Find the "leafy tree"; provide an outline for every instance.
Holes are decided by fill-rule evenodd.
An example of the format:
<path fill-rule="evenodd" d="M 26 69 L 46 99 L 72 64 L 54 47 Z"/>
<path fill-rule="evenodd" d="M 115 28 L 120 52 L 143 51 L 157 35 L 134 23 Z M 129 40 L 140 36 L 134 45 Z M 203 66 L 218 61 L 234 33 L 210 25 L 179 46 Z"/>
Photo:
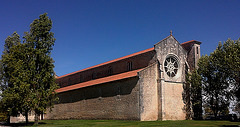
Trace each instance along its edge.
<path fill-rule="evenodd" d="M 218 53 L 217 51 L 216 56 L 220 56 L 221 60 L 222 58 L 222 63 L 219 65 L 222 69 L 223 73 L 224 73 L 229 76 L 228 77 L 229 83 L 231 87 L 231 93 L 233 93 L 234 97 L 234 98 L 237 102 L 236 106 L 237 108 L 240 104 L 240 84 L 239 86 L 240 80 L 240 39 L 234 41 L 234 40 L 229 39 L 225 42 L 223 42 L 223 44 L 220 42 L 217 49 L 218 49 Z"/>
<path fill-rule="evenodd" d="M 202 92 L 201 77 L 198 73 L 196 69 L 191 72 L 193 73 L 188 73 L 186 76 L 186 82 L 190 84 L 189 90 L 190 96 L 190 100 L 192 107 L 193 114 L 192 118 L 195 119 L 202 119 Z"/>
<path fill-rule="evenodd" d="M 208 56 L 206 55 L 201 57 L 198 64 L 199 68 L 198 69 L 199 73 L 202 77 L 202 81 L 203 85 L 202 84 L 203 90 L 203 102 L 204 100 L 206 106 L 209 106 L 212 111 L 215 118 L 217 118 L 217 116 L 220 112 L 221 111 L 226 109 L 224 108 L 228 108 L 231 95 L 229 89 L 229 82 L 228 77 L 223 71 L 220 65 L 222 61 L 221 56 L 216 56 L 216 54 L 218 51 L 218 49 L 215 50 L 215 51 Z"/>
<path fill-rule="evenodd" d="M 28 113 L 31 109 L 30 104 L 30 98 L 31 94 L 30 85 L 29 81 L 31 80 L 29 76 L 31 75 L 31 72 L 29 66 L 31 66 L 30 60 L 32 59 L 29 57 L 32 53 L 27 50 L 26 44 L 20 44 L 18 45 L 17 45 L 12 48 L 13 56 L 14 59 L 11 61 L 13 65 L 15 62 L 15 65 L 13 69 L 14 70 L 11 74 L 12 78 L 13 78 L 12 82 L 14 83 L 14 87 L 13 91 L 17 96 L 18 94 L 18 100 L 17 102 L 19 107 L 18 111 L 25 116 L 26 122 L 27 124 L 28 122 Z"/>
<path fill-rule="evenodd" d="M 7 120 L 7 116 L 6 112 L 2 111 L 0 113 L 0 121 L 6 121 Z"/>
<path fill-rule="evenodd" d="M 19 35 L 15 32 L 10 36 L 6 38 L 5 42 L 4 49 L 1 61 L 1 88 L 2 92 L 1 107 L 2 110 L 7 111 L 8 115 L 8 124 L 10 121 L 10 115 L 15 116 L 20 112 L 22 111 L 21 103 L 22 103 L 21 99 L 20 92 L 24 92 L 19 88 L 21 88 L 19 82 L 18 84 L 19 78 L 20 70 L 22 70 L 22 64 L 21 53 L 22 55 L 21 49 L 22 51 Z"/>
<path fill-rule="evenodd" d="M 188 120 L 190 120 L 192 117 L 192 110 L 191 105 L 192 107 L 190 97 L 191 92 L 190 94 L 190 86 L 189 77 L 189 73 L 186 73 L 186 83 L 184 83 L 183 88 L 182 96 L 183 98 L 184 108 L 183 108 L 186 113 L 185 119 Z"/>
<path fill-rule="evenodd" d="M 224 44 L 219 43 L 218 47 L 218 51 L 216 54 L 216 56 L 221 56 L 222 62 L 219 66 L 222 68 L 224 73 L 227 74 L 230 82 L 234 87 L 232 92 L 233 92 L 238 101 L 240 101 L 240 84 L 239 86 L 240 80 L 240 41 L 239 39 L 234 41 L 234 40 L 229 39 L 225 42 L 222 43 Z"/>
<path fill-rule="evenodd" d="M 55 39 L 50 31 L 52 27 L 52 22 L 45 13 L 39 16 L 39 19 L 35 19 L 30 26 L 30 32 L 25 32 L 24 41 L 23 43 L 20 42 L 19 35 L 13 33 L 12 37 L 8 37 L 5 42 L 5 48 L 2 57 L 0 66 L 2 83 L 1 88 L 3 92 L 1 101 L 2 107 L 6 109 L 10 115 L 15 115 L 20 113 L 26 116 L 26 122 L 28 122 L 28 112 L 31 110 L 35 111 L 35 123 L 38 124 L 39 115 L 46 111 L 48 107 L 52 108 L 55 100 L 57 100 L 55 91 L 58 87 L 55 81 L 54 73 L 53 69 L 54 67 L 53 60 L 50 55 L 51 55 L 51 51 L 55 41 Z"/>
<path fill-rule="evenodd" d="M 218 114 L 224 114 L 228 113 L 228 109 L 230 101 L 234 99 L 234 96 L 237 100 L 239 104 L 240 96 L 240 88 L 239 84 L 240 80 L 240 41 L 239 39 L 234 41 L 235 40 L 228 39 L 227 41 L 222 43 L 220 42 L 216 50 L 208 56 L 206 55 L 201 57 L 198 64 L 199 68 L 198 71 L 202 78 L 203 95 L 203 99 L 205 103 L 204 105 L 206 110 L 212 112 L 216 118 Z"/>
<path fill-rule="evenodd" d="M 48 17 L 46 13 L 39 16 L 39 19 L 36 19 L 31 23 L 30 28 L 30 32 L 25 32 L 24 41 L 27 45 L 28 49 L 32 54 L 30 54 L 30 59 L 29 63 L 31 63 L 31 66 L 29 66 L 30 75 L 29 76 L 31 80 L 29 80 L 30 87 L 31 93 L 30 99 L 31 105 L 30 103 L 31 109 L 35 110 L 35 124 L 37 124 L 38 123 L 39 115 L 46 111 L 47 106 L 48 107 L 52 108 L 52 107 L 54 103 L 53 102 L 57 99 L 55 95 L 55 89 L 58 88 L 57 84 L 55 83 L 54 72 L 53 70 L 54 66 L 53 62 L 54 62 L 50 55 L 55 41 L 54 34 L 50 31 L 52 27 L 52 20 Z"/>
<path fill-rule="evenodd" d="M 240 113 L 240 104 L 238 103 L 233 110 L 234 111 Z"/>

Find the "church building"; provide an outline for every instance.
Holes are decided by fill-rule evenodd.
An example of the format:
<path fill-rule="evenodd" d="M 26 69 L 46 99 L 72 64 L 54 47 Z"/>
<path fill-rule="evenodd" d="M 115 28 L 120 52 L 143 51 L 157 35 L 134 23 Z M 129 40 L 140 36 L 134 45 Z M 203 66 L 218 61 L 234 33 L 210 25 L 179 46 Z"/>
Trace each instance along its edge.
<path fill-rule="evenodd" d="M 59 101 L 49 113 L 49 111 L 45 114 L 44 119 L 111 119 L 134 120 L 146 121 L 161 120 L 182 120 L 186 119 L 185 103 L 184 102 L 183 96 L 185 81 L 185 74 L 195 68 L 200 57 L 200 46 L 201 42 L 193 40 L 186 42 L 180 44 L 171 33 L 169 36 L 154 45 L 154 47 L 113 60 L 97 65 L 71 73 L 57 77 L 57 83 L 59 84 L 60 88 L 56 90 Z"/>

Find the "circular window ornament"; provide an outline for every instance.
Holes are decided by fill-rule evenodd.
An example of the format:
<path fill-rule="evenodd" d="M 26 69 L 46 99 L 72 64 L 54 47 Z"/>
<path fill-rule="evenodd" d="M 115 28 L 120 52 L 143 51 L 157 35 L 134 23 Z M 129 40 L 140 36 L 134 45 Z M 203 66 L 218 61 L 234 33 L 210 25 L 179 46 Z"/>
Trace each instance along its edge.
<path fill-rule="evenodd" d="M 167 57 L 164 63 L 164 67 L 165 71 L 169 77 L 173 77 L 176 76 L 179 68 L 179 66 L 177 58 L 173 56 L 168 56 L 170 57 Z"/>

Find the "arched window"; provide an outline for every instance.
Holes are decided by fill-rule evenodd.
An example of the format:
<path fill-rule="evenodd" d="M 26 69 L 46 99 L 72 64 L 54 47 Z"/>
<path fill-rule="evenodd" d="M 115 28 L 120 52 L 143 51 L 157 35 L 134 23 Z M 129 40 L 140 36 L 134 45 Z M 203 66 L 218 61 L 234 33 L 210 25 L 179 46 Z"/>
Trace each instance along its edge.
<path fill-rule="evenodd" d="M 80 75 L 79 78 L 79 83 L 81 83 L 83 79 L 82 80 L 82 75 Z"/>
<path fill-rule="evenodd" d="M 96 73 L 94 71 L 92 74 L 92 79 L 95 79 L 96 77 Z"/>
<path fill-rule="evenodd" d="M 111 66 L 109 66 L 108 69 L 108 74 L 109 76 L 113 74 L 113 70 Z"/>
<path fill-rule="evenodd" d="M 131 71 L 133 69 L 132 65 L 132 61 L 128 61 L 130 62 L 127 62 L 127 71 Z"/>
<path fill-rule="evenodd" d="M 71 80 L 72 79 L 68 78 L 68 86 L 71 85 Z"/>

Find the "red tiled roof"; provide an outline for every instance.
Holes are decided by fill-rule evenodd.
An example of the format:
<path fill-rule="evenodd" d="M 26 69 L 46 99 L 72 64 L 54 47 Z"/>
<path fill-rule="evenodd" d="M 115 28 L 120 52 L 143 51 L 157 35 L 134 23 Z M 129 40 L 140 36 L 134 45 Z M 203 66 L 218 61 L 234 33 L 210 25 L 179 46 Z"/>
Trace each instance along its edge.
<path fill-rule="evenodd" d="M 70 75 L 80 72 L 94 68 L 102 66 L 108 64 L 118 61 L 128 58 L 139 55 L 140 54 L 141 54 L 152 51 L 154 50 L 154 46 L 153 48 L 148 49 L 135 53 L 122 57 L 116 59 L 103 63 L 90 67 L 84 69 L 74 72 L 61 76 L 57 77 L 57 79 L 68 76 L 69 75 Z"/>
<path fill-rule="evenodd" d="M 60 76 L 56 77 L 56 79 L 57 79 L 68 76 L 74 74 L 75 74 L 79 72 L 85 71 L 90 69 L 102 66 L 108 64 L 118 61 L 128 58 L 141 54 L 152 51 L 154 50 L 154 46 L 153 48 L 151 48 L 141 51 L 135 53 L 122 57 L 116 59 L 103 63 L 90 67 L 77 71 L 70 73 Z M 191 40 L 186 42 L 185 42 L 181 44 L 182 46 L 186 44 L 192 43 L 193 42 L 197 40 Z"/>
<path fill-rule="evenodd" d="M 140 70 L 136 70 L 119 74 L 102 78 L 98 79 L 92 80 L 85 82 L 73 85 L 64 87 L 56 90 L 57 93 L 63 92 L 71 90 L 73 90 L 89 86 L 105 83 L 114 81 L 128 78 L 137 76 L 137 72 L 143 69 L 138 69 Z M 154 50 L 154 46 L 153 48 L 148 49 L 135 53 L 119 58 L 113 60 L 100 64 L 87 68 L 74 72 L 61 76 L 57 77 L 57 79 L 64 77 L 80 72 L 88 70 L 94 68 L 98 67 L 115 62 L 128 58 L 138 55 L 148 52 L 152 51 Z M 192 40 L 185 42 L 181 44 L 184 47 L 188 46 L 186 45 L 193 43 L 191 42 L 196 42 L 195 40 Z M 200 41 L 199 43 L 201 43 Z"/>
<path fill-rule="evenodd" d="M 192 40 L 188 41 L 180 44 L 183 45 L 196 41 L 197 40 Z"/>
<path fill-rule="evenodd" d="M 105 83 L 114 81 L 119 80 L 125 79 L 127 78 L 134 77 L 138 75 L 137 72 L 138 72 L 143 69 L 139 69 L 137 70 L 131 71 L 119 74 L 106 77 L 93 80 L 92 80 L 85 82 L 74 85 L 69 86 L 57 89 L 56 92 L 59 93 L 63 92 L 77 89 L 81 88 L 95 85 Z"/>

